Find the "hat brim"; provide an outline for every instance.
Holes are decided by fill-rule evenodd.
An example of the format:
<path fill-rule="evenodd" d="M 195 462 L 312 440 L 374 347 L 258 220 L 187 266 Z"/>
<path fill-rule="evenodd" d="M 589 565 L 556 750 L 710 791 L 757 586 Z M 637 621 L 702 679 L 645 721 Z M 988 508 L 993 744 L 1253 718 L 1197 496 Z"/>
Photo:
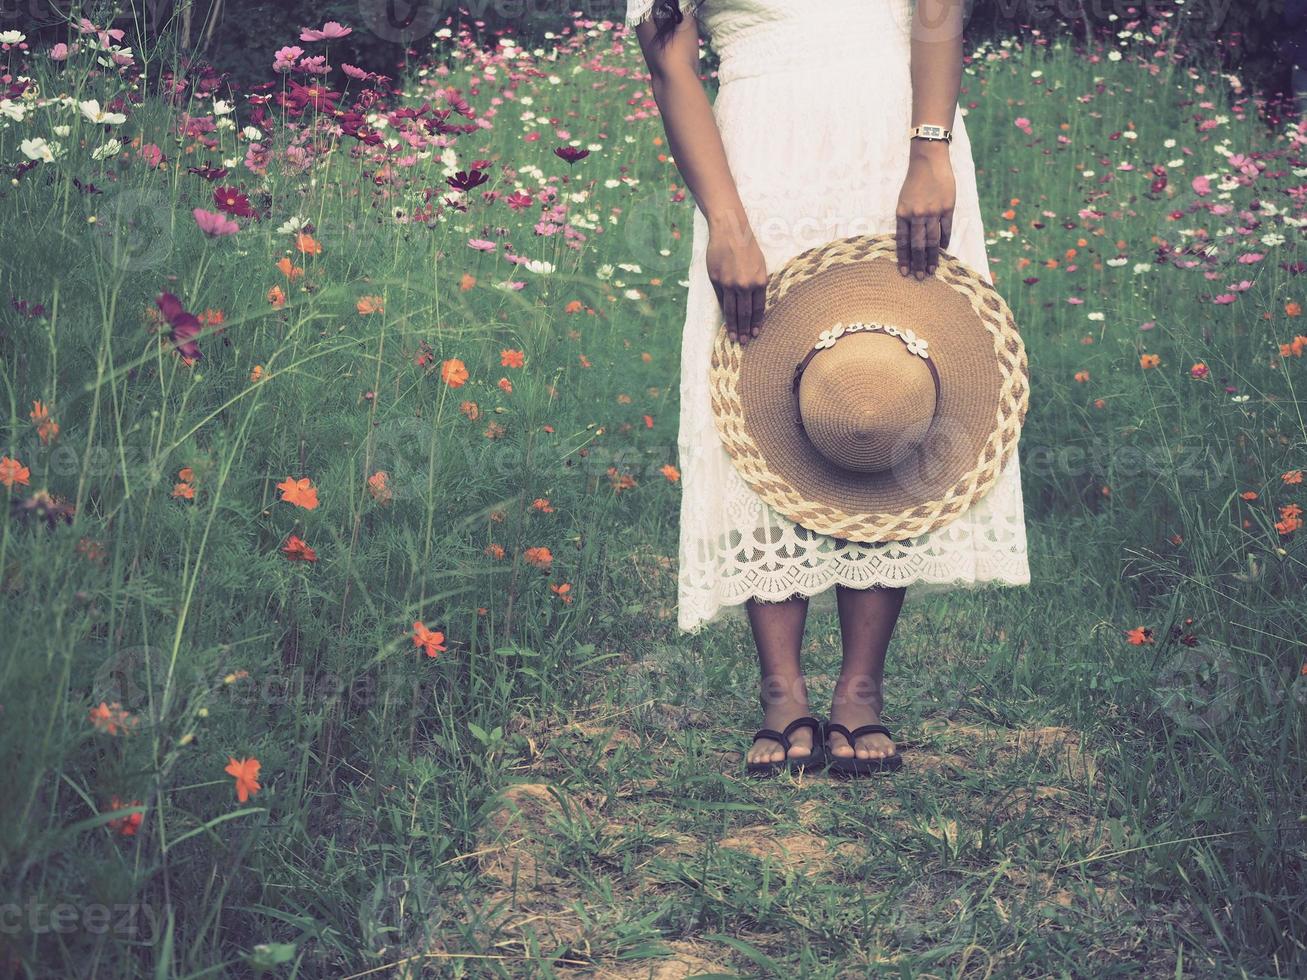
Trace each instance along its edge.
<path fill-rule="evenodd" d="M 713 349 L 710 382 L 713 411 L 722 441 L 744 479 L 767 504 L 802 527 L 838 538 L 862 542 L 903 540 L 937 529 L 958 518 L 993 487 L 1015 449 L 1028 404 L 1028 377 L 1025 351 L 1009 307 L 989 283 L 955 257 L 941 251 L 936 274 L 920 281 L 897 273 L 895 235 L 886 233 L 839 239 L 797 255 L 769 279 L 766 314 L 760 335 L 742 346 L 730 340 L 721 326 Z M 933 424 L 919 445 L 890 470 L 869 474 L 845 470 L 817 451 L 796 420 L 797 403 L 791 386 L 794 368 L 825 329 L 837 322 L 859 321 L 909 327 L 928 342 L 929 354 L 940 376 L 940 399 Z"/>

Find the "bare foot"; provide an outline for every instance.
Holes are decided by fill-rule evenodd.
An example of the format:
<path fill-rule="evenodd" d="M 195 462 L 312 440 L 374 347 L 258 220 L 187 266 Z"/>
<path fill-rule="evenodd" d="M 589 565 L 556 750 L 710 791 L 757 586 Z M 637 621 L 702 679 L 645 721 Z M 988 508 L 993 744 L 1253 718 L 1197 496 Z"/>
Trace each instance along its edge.
<path fill-rule="evenodd" d="M 883 695 L 878 687 L 871 687 L 865 683 L 857 687 L 842 675 L 836 682 L 829 720 L 842 725 L 851 731 L 864 724 L 881 724 L 880 714 L 883 706 Z M 863 735 L 856 738 L 854 746 L 850 746 L 847 739 L 840 732 L 831 732 L 827 749 L 832 756 L 845 759 L 853 758 L 873 760 L 894 755 L 895 743 L 885 735 L 877 733 Z"/>
<path fill-rule="evenodd" d="M 810 714 L 806 694 L 787 694 L 774 699 L 770 705 L 766 706 L 761 727 L 781 732 L 795 719 Z M 780 743 L 773 739 L 764 737 L 755 741 L 746 754 L 746 761 L 751 764 L 780 762 L 788 756 Z M 788 758 L 793 759 L 808 758 L 812 753 L 812 727 L 804 726 L 795 729 L 789 737 L 791 745 Z"/>

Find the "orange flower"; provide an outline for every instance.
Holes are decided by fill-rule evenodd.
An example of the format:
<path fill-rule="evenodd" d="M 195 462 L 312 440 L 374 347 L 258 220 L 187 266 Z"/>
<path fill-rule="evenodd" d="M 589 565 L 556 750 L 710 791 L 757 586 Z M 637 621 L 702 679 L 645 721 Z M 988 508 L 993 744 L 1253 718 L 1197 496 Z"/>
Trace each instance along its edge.
<path fill-rule="evenodd" d="M 557 584 L 551 583 L 549 588 L 566 604 L 570 604 L 574 598 L 570 595 L 571 587 L 570 583 L 565 583 Z"/>
<path fill-rule="evenodd" d="M 1301 305 L 1295 301 L 1288 301 L 1285 306 L 1285 312 L 1287 316 L 1294 317 L 1300 316 L 1302 311 Z"/>
<path fill-rule="evenodd" d="M 466 292 L 474 288 L 477 282 L 475 277 L 468 273 L 464 273 L 460 280 L 459 287 L 461 291 Z"/>
<path fill-rule="evenodd" d="M 469 420 L 474 421 L 478 419 L 480 414 L 478 404 L 474 401 L 467 400 L 462 402 L 460 406 L 460 410 Z"/>
<path fill-rule="evenodd" d="M 316 241 L 313 236 L 305 232 L 299 232 L 296 237 L 296 247 L 302 254 L 315 255 L 321 254 L 323 250 L 321 244 Z"/>
<path fill-rule="evenodd" d="M 375 295 L 366 295 L 359 298 L 356 304 L 356 309 L 360 315 L 368 315 L 384 312 L 384 301 L 383 297 Z"/>
<path fill-rule="evenodd" d="M 1085 383 L 1089 381 L 1089 373 L 1083 370 L 1075 373 L 1074 380 L 1079 383 Z"/>
<path fill-rule="evenodd" d="M 680 473 L 676 466 L 670 464 L 666 464 L 659 470 L 669 482 L 677 482 L 680 478 Z"/>
<path fill-rule="evenodd" d="M 1095 400 L 1093 404 L 1095 409 L 1101 409 L 1105 408 L 1106 404 L 1105 400 L 1101 398 Z"/>
<path fill-rule="evenodd" d="M 1246 501 L 1250 501 L 1258 499 L 1258 494 L 1253 491 L 1245 491 L 1240 493 L 1240 498 Z"/>
<path fill-rule="evenodd" d="M 282 257 L 275 265 L 289 280 L 293 281 L 304 274 L 304 270 L 293 263 L 289 257 Z"/>
<path fill-rule="evenodd" d="M 506 377 L 502 377 L 497 384 L 500 389 L 507 393 L 511 393 L 513 390 L 512 382 Z"/>
<path fill-rule="evenodd" d="M 7 456 L 0 456 L 0 483 L 11 489 L 15 484 L 30 485 L 30 469 L 16 460 Z"/>
<path fill-rule="evenodd" d="M 642 418 L 647 429 L 648 428 L 654 428 L 654 419 L 649 414 L 644 414 Z"/>
<path fill-rule="evenodd" d="M 549 547 L 532 547 L 525 550 L 524 557 L 528 564 L 546 571 L 551 568 L 553 557 Z"/>
<path fill-rule="evenodd" d="M 1297 357 L 1301 357 L 1305 349 L 1307 349 L 1307 336 L 1297 335 L 1290 344 L 1281 344 L 1279 347 L 1280 356 L 1285 357 L 1292 356 Z"/>
<path fill-rule="evenodd" d="M 286 294 L 279 285 L 275 285 L 268 290 L 266 297 L 268 301 L 274 309 L 281 309 L 286 304 Z"/>
<path fill-rule="evenodd" d="M 1141 626 L 1126 632 L 1126 637 L 1129 643 L 1136 645 L 1143 645 L 1152 643 L 1152 633 L 1151 629 Z"/>
<path fill-rule="evenodd" d="M 502 560 L 505 556 L 505 551 L 501 544 L 493 543 L 486 547 L 485 552 L 486 555 L 496 560 Z"/>
<path fill-rule="evenodd" d="M 628 473 L 620 473 L 616 467 L 609 467 L 606 472 L 615 491 L 620 492 L 637 486 L 635 479 Z"/>
<path fill-rule="evenodd" d="M 1208 376 L 1209 369 L 1205 363 L 1198 362 L 1191 366 L 1190 373 L 1194 379 L 1202 379 Z"/>
<path fill-rule="evenodd" d="M 281 500 L 310 510 L 315 509 L 318 505 L 317 489 L 312 486 L 310 477 L 297 480 L 288 476 L 283 482 L 277 485 L 277 489 L 281 490 L 283 494 Z"/>
<path fill-rule="evenodd" d="M 264 377 L 264 368 L 260 365 L 255 365 L 250 374 L 250 381 L 257 383 Z"/>
<path fill-rule="evenodd" d="M 297 561 L 314 562 L 318 560 L 315 550 L 311 547 L 301 538 L 294 534 L 290 534 L 286 542 L 280 550 L 290 561 Z"/>
<path fill-rule="evenodd" d="M 1303 473 L 1301 469 L 1295 469 L 1282 474 L 1281 479 L 1286 484 L 1301 484 L 1303 481 Z"/>
<path fill-rule="evenodd" d="M 188 466 L 186 467 L 182 467 L 178 472 L 178 480 L 185 482 L 195 482 L 195 475 L 193 469 Z"/>
<path fill-rule="evenodd" d="M 1157 367 L 1160 363 L 1160 356 L 1155 354 L 1145 354 L 1141 356 L 1139 362 L 1142 369 L 1149 369 Z"/>
<path fill-rule="evenodd" d="M 110 735 L 115 735 L 128 732 L 138 724 L 138 720 L 124 710 L 118 701 L 107 705 L 103 700 L 99 706 L 91 709 L 89 713 L 89 720 L 97 730 Z"/>
<path fill-rule="evenodd" d="M 652 362 L 652 355 L 648 352 L 641 352 L 641 358 L 642 362 L 647 364 Z"/>
<path fill-rule="evenodd" d="M 459 358 L 453 358 L 443 361 L 441 368 L 441 378 L 450 388 L 457 388 L 463 386 L 468 379 L 469 374 L 464 363 Z"/>
<path fill-rule="evenodd" d="M 428 658 L 435 658 L 439 652 L 446 652 L 444 632 L 429 630 L 421 621 L 413 623 L 413 642 L 415 646 L 424 649 Z"/>
<path fill-rule="evenodd" d="M 245 803 L 251 795 L 257 792 L 262 788 L 257 780 L 261 764 L 256 758 L 251 758 L 238 760 L 229 756 L 229 762 L 224 771 L 235 778 L 235 791 L 239 802 Z"/>
<path fill-rule="evenodd" d="M 1280 521 L 1274 526 L 1280 535 L 1288 535 L 1300 529 L 1303 525 L 1301 518 L 1302 508 L 1295 503 L 1279 507 Z"/>
<path fill-rule="evenodd" d="M 505 427 L 495 421 L 491 421 L 488 425 L 484 433 L 486 439 L 497 439 L 502 437 L 506 431 Z"/>
<path fill-rule="evenodd" d="M 59 425 L 50 416 L 48 407 L 39 401 L 34 401 L 32 410 L 29 417 L 37 427 L 38 434 L 42 442 L 47 444 L 59 434 Z"/>
<path fill-rule="evenodd" d="M 524 366 L 524 353 L 516 349 L 501 349 L 501 366 L 516 368 L 520 368 Z"/>
<path fill-rule="evenodd" d="M 385 471 L 378 471 L 367 479 L 368 490 L 376 501 L 382 504 L 389 503 L 393 498 L 393 494 L 387 484 L 389 474 Z"/>
<path fill-rule="evenodd" d="M 143 813 L 138 811 L 124 816 L 109 819 L 107 825 L 110 829 L 121 836 L 134 836 L 142 823 Z M 108 813 L 142 806 L 140 799 L 125 802 L 115 795 L 111 799 Z"/>
<path fill-rule="evenodd" d="M 590 360 L 583 354 L 578 355 L 580 365 L 584 368 L 588 368 L 592 366 Z"/>
<path fill-rule="evenodd" d="M 506 518 L 506 514 L 500 510 L 492 510 L 488 515 L 490 520 L 495 523 L 503 523 Z"/>
<path fill-rule="evenodd" d="M 573 299 L 567 303 L 564 309 L 565 313 L 570 314 L 575 314 L 579 313 L 584 309 L 584 305 L 578 300 Z"/>
<path fill-rule="evenodd" d="M 193 500 L 195 496 L 195 489 L 193 485 L 185 482 L 177 482 L 174 487 L 171 494 L 173 498 Z"/>
<path fill-rule="evenodd" d="M 551 513 L 555 510 L 547 498 L 538 498 L 533 501 L 532 507 L 536 510 L 543 513 Z"/>

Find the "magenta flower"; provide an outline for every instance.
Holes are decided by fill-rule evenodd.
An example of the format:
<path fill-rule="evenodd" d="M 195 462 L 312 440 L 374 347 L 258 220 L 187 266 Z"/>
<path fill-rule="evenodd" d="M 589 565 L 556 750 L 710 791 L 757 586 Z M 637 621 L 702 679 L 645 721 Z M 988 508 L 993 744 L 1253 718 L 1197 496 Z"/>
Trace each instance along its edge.
<path fill-rule="evenodd" d="M 553 153 L 570 164 L 573 164 L 589 155 L 590 150 L 564 145 L 555 148 Z"/>
<path fill-rule="evenodd" d="M 156 298 L 156 303 L 170 326 L 170 339 L 178 351 L 182 356 L 192 360 L 202 359 L 202 355 L 195 341 L 196 336 L 202 331 L 202 326 L 197 317 L 185 310 L 177 297 L 169 293 L 162 293 Z"/>
<path fill-rule="evenodd" d="M 221 237 L 234 234 L 239 230 L 239 225 L 220 213 L 211 212 L 200 208 L 194 208 L 193 213 L 196 222 L 202 232 L 211 237 Z"/>
<path fill-rule="evenodd" d="M 297 59 L 304 54 L 303 49 L 297 46 L 285 46 L 277 51 L 274 56 L 274 70 L 281 72 L 289 72 L 294 66 Z"/>
<path fill-rule="evenodd" d="M 164 156 L 160 148 L 155 143 L 150 143 L 142 146 L 138 152 L 141 157 L 150 168 L 157 168 L 161 166 L 164 161 Z"/>
<path fill-rule="evenodd" d="M 533 202 L 533 198 L 529 195 L 521 191 L 515 191 L 504 199 L 508 207 L 514 211 L 522 211 L 530 207 Z"/>
<path fill-rule="evenodd" d="M 311 42 L 329 40 L 334 40 L 346 37 L 352 33 L 352 28 L 345 27 L 335 21 L 328 21 L 319 30 L 304 28 L 299 39 L 305 42 Z"/>
<path fill-rule="evenodd" d="M 488 175 L 474 167 L 470 172 L 459 171 L 454 175 L 446 178 L 448 184 L 456 190 L 469 191 L 482 184 L 486 183 L 489 179 Z"/>

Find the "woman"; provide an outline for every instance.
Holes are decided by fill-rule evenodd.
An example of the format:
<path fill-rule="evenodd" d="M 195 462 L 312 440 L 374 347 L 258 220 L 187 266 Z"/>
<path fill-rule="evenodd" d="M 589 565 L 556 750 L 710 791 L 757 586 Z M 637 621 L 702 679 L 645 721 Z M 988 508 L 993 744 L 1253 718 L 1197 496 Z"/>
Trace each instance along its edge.
<path fill-rule="evenodd" d="M 962 0 L 895 0 L 628 0 L 627 23 L 635 26 L 671 150 L 696 205 L 687 313 L 683 335 L 679 451 L 682 482 L 678 625 L 690 633 L 721 617 L 748 612 L 762 673 L 763 728 L 746 755 L 751 768 L 799 765 L 822 757 L 821 728 L 811 716 L 799 656 L 807 608 L 837 605 L 844 657 L 831 708 L 825 752 L 868 772 L 894 768 L 899 761 L 892 737 L 881 724 L 883 671 L 886 652 L 908 585 L 914 597 L 958 586 L 1029 583 L 1018 460 L 1014 455 L 994 489 L 956 522 L 908 541 L 860 545 L 812 533 L 773 512 L 739 477 L 717 434 L 707 392 L 711 344 L 723 321 L 732 340 L 744 345 L 764 330 L 767 274 L 808 248 L 848 235 L 895 232 L 900 274 L 933 276 L 943 248 L 990 280 L 970 144 L 957 104 L 962 64 Z M 711 105 L 698 75 L 698 27 L 703 26 L 720 60 L 718 96 Z M 912 128 L 927 123 L 952 129 L 952 142 L 908 136 Z"/>

